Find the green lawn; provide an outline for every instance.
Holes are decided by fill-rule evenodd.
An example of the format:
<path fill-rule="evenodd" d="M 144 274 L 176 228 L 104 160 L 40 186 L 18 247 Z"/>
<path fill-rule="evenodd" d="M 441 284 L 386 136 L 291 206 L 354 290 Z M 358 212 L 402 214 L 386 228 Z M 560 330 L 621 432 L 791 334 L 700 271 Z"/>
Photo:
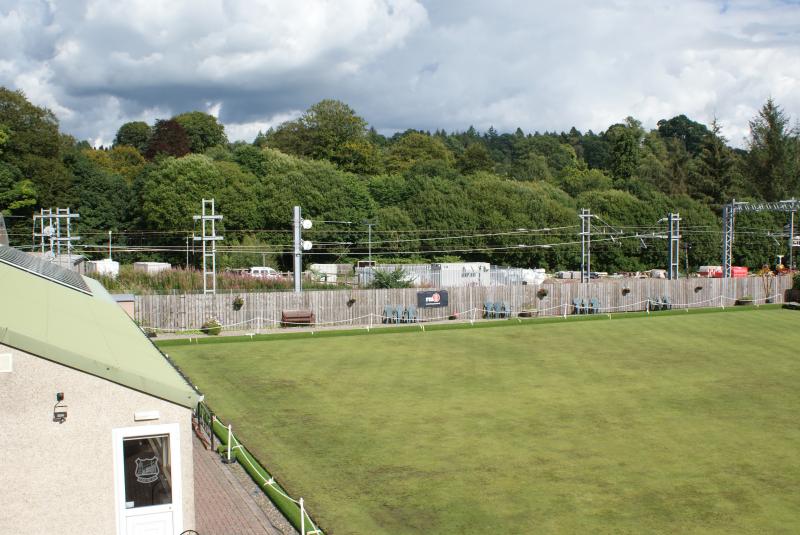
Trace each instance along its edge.
<path fill-rule="evenodd" d="M 294 496 L 303 496 L 313 516 L 329 534 L 660 533 L 796 533 L 800 524 L 800 313 L 774 309 L 537 324 L 508 327 L 292 339 L 168 347 L 166 351 L 207 395 L 207 401 Z"/>

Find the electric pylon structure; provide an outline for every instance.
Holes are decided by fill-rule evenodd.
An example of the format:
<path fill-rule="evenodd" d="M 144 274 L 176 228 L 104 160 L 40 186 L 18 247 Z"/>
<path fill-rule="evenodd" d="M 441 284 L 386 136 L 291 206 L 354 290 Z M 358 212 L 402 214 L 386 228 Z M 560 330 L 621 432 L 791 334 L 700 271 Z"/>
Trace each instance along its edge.
<path fill-rule="evenodd" d="M 581 283 L 588 282 L 591 280 L 591 223 L 592 215 L 590 209 L 583 208 L 579 215 L 581 222 L 581 230 L 580 234 L 581 238 Z"/>
<path fill-rule="evenodd" d="M 39 248 L 41 253 L 48 252 L 52 258 L 60 258 L 62 251 L 62 243 L 65 244 L 67 257 L 71 260 L 72 246 L 73 242 L 80 240 L 80 236 L 72 236 L 72 220 L 80 217 L 79 213 L 74 213 L 68 208 L 41 208 L 39 214 L 33 214 L 33 232 L 34 246 L 36 246 L 36 238 L 39 237 Z"/>
<path fill-rule="evenodd" d="M 216 234 L 216 222 L 222 220 L 223 216 L 215 213 L 215 200 L 213 199 L 202 199 L 202 207 L 201 214 L 192 216 L 195 222 L 200 221 L 202 234 L 201 236 L 193 236 L 193 241 L 202 241 L 203 277 L 203 290 L 204 294 L 216 294 L 216 242 L 224 239 L 223 237 Z"/>
<path fill-rule="evenodd" d="M 302 238 L 302 230 L 308 230 L 312 228 L 313 224 L 311 220 L 303 219 L 300 206 L 294 206 L 293 211 L 294 256 L 294 289 L 295 293 L 302 293 L 302 256 L 303 252 L 311 249 L 313 245 L 311 241 L 304 241 Z"/>
<path fill-rule="evenodd" d="M 681 219 L 679 213 L 670 213 L 667 218 L 669 229 L 669 260 L 668 279 L 675 279 L 679 278 L 679 263 L 680 237 L 680 223 Z"/>
<path fill-rule="evenodd" d="M 788 241 L 790 258 L 789 262 L 790 268 L 794 265 L 793 248 L 800 245 L 796 243 L 794 232 L 794 215 L 800 208 L 800 201 L 793 198 L 788 200 L 751 203 L 733 201 L 723 207 L 723 230 L 722 259 L 723 277 L 730 277 L 733 256 L 732 252 L 734 241 L 735 217 L 737 213 L 748 212 L 775 211 L 790 213 L 790 220 Z"/>

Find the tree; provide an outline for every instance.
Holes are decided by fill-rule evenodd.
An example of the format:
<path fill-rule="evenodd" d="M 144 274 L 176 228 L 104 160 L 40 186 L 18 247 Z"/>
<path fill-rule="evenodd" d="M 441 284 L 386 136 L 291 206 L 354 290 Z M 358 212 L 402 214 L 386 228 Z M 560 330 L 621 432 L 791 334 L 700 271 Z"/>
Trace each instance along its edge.
<path fill-rule="evenodd" d="M 730 200 L 734 184 L 738 171 L 734 154 L 726 144 L 727 140 L 721 135 L 721 128 L 715 118 L 712 123 L 712 128 L 703 138 L 698 155 L 691 172 L 691 179 L 689 183 L 689 193 L 696 199 L 718 206 Z"/>
<path fill-rule="evenodd" d="M 709 132 L 708 128 L 702 124 L 688 119 L 685 115 L 681 114 L 668 120 L 659 120 L 657 124 L 659 135 L 664 138 L 674 138 L 680 140 L 683 144 L 684 148 L 692 155 L 696 155 L 700 152 L 703 141 Z"/>
<path fill-rule="evenodd" d="M 561 188 L 574 197 L 582 193 L 594 190 L 607 190 L 613 188 L 613 181 L 606 173 L 598 169 L 581 169 L 573 167 L 565 170 L 562 173 L 559 180 Z"/>
<path fill-rule="evenodd" d="M 184 128 L 176 121 L 171 119 L 169 120 L 157 120 L 151 137 L 148 142 L 145 156 L 151 160 L 160 155 L 179 157 L 188 154 L 190 151 L 189 139 Z"/>
<path fill-rule="evenodd" d="M 191 152 L 196 153 L 204 153 L 208 148 L 227 144 L 228 141 L 224 130 L 224 126 L 218 122 L 214 116 L 198 111 L 194 111 L 178 115 L 172 118 L 182 126 L 189 140 L 189 147 Z"/>
<path fill-rule="evenodd" d="M 373 234 L 376 245 L 380 250 L 390 254 L 399 252 L 418 251 L 420 247 L 420 242 L 416 233 L 412 232 L 416 227 L 407 212 L 398 206 L 389 206 L 376 209 L 374 220 L 376 224 Z"/>
<path fill-rule="evenodd" d="M 90 147 L 82 149 L 81 153 L 96 165 L 111 173 L 117 174 L 123 177 L 128 185 L 132 183 L 137 174 L 144 168 L 146 161 L 136 148 L 126 145 L 118 145 L 110 150 L 100 149 L 95 149 Z"/>
<path fill-rule="evenodd" d="M 113 171 L 97 164 L 95 160 L 87 157 L 87 151 L 76 151 L 66 156 L 65 161 L 74 178 L 73 195 L 75 200 L 73 206 L 81 215 L 80 221 L 82 232 L 99 231 L 118 230 L 123 226 L 130 189 L 124 177 Z"/>
<path fill-rule="evenodd" d="M 548 167 L 552 173 L 559 173 L 563 168 L 577 165 L 577 159 L 575 151 L 570 145 L 561 142 L 557 137 L 550 135 L 537 135 L 526 140 L 524 144 L 528 147 L 528 151 L 544 156 L 547 162 Z"/>
<path fill-rule="evenodd" d="M 0 124 L 7 136 L 0 157 L 0 163 L 7 165 L 6 172 L 11 172 L 15 180 L 30 180 L 35 188 L 37 200 L 44 205 L 56 205 L 65 200 L 70 186 L 70 177 L 61 160 L 61 150 L 62 140 L 58 130 L 58 123 L 53 113 L 48 109 L 35 106 L 29 102 L 22 91 L 12 91 L 0 86 Z M 24 190 L 30 192 L 30 188 L 26 185 L 17 191 Z"/>
<path fill-rule="evenodd" d="M 612 150 L 610 142 L 605 135 L 600 135 L 594 134 L 591 130 L 582 136 L 581 143 L 583 157 L 588 167 L 610 171 L 611 154 Z"/>
<path fill-rule="evenodd" d="M 199 212 L 201 199 L 217 197 L 222 192 L 224 179 L 218 167 L 208 158 L 202 155 L 190 155 L 182 158 L 174 158 L 168 157 L 151 166 L 148 171 L 138 178 L 137 191 L 140 216 L 140 225 L 146 229 L 163 231 L 168 230 L 184 229 L 191 224 L 193 215 Z M 218 210 L 222 213 L 221 205 Z"/>
<path fill-rule="evenodd" d="M 473 142 L 468 145 L 458 159 L 458 168 L 463 174 L 468 174 L 479 171 L 490 171 L 494 168 L 494 163 L 488 150 L 484 144 L 480 142 Z"/>
<path fill-rule="evenodd" d="M 789 127 L 789 118 L 777 104 L 770 97 L 750 124 L 750 137 L 748 144 L 750 151 L 747 161 L 747 168 L 751 179 L 762 198 L 768 201 L 780 200 L 798 192 L 798 163 L 797 132 Z"/>
<path fill-rule="evenodd" d="M 152 134 L 152 129 L 148 124 L 142 121 L 135 121 L 123 124 L 117 131 L 113 145 L 114 147 L 121 146 L 128 146 L 136 148 L 140 153 L 144 153 L 147 149 L 150 138 Z"/>
<path fill-rule="evenodd" d="M 4 125 L 0 124 L 0 155 L 2 155 L 3 151 L 3 146 L 7 142 L 9 138 L 9 134 L 6 127 Z"/>
<path fill-rule="evenodd" d="M 546 157 L 533 151 L 531 151 L 518 160 L 511 171 L 512 178 L 522 181 L 550 181 L 552 177 L 547 161 Z"/>
<path fill-rule="evenodd" d="M 31 180 L 25 179 L 21 179 L 17 171 L 12 167 L 0 162 L 0 214 L 6 215 L 21 214 L 23 210 L 33 208 L 36 204 L 36 193 L 34 184 Z M 25 215 L 30 215 L 30 211 Z"/>
<path fill-rule="evenodd" d="M 349 140 L 342 144 L 332 157 L 331 160 L 335 163 L 343 170 L 361 175 L 374 175 L 380 173 L 383 168 L 383 164 L 380 152 L 376 146 L 366 140 Z"/>
<path fill-rule="evenodd" d="M 454 156 L 440 140 L 429 135 L 416 132 L 411 132 L 404 135 L 390 147 L 386 163 L 387 170 L 401 172 L 407 170 L 418 162 L 437 161 L 445 163 L 448 167 L 454 165 Z"/>
<path fill-rule="evenodd" d="M 627 117 L 625 124 L 612 125 L 605 134 L 612 146 L 611 154 L 610 169 L 618 184 L 623 185 L 634 177 L 639 163 L 640 149 L 644 133 L 639 122 L 631 117 Z"/>
<path fill-rule="evenodd" d="M 340 154 L 340 150 L 346 143 L 365 140 L 367 123 L 346 104 L 337 100 L 327 99 L 314 104 L 297 120 L 284 123 L 273 132 L 266 134 L 269 145 L 287 153 L 317 159 L 325 159 L 336 162 L 337 157 L 344 158 Z"/>
<path fill-rule="evenodd" d="M 113 171 L 123 176 L 129 185 L 133 182 L 134 178 L 142 171 L 147 162 L 136 147 L 126 146 L 117 146 L 108 151 L 109 158 L 110 158 Z"/>

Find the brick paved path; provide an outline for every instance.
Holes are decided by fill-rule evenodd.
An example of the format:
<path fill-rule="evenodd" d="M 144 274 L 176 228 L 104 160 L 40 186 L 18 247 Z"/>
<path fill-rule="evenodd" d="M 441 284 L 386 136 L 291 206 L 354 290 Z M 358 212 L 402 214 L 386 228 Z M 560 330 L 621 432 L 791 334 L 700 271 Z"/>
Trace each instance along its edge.
<path fill-rule="evenodd" d="M 193 450 L 194 466 L 196 531 L 201 535 L 281 535 L 281 531 L 274 527 L 266 515 L 244 488 L 238 479 L 231 473 L 230 468 L 220 462 L 219 457 L 216 453 L 206 450 L 195 436 Z"/>

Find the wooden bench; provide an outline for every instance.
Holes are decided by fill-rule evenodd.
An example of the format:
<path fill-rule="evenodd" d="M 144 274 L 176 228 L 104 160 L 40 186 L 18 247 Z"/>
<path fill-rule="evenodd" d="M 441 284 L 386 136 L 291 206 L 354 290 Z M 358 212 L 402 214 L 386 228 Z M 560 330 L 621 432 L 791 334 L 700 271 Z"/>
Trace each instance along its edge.
<path fill-rule="evenodd" d="M 284 327 L 288 327 L 304 325 L 311 325 L 315 323 L 315 316 L 313 312 L 314 311 L 298 309 L 299 310 L 283 310 L 281 317 L 281 325 Z"/>

